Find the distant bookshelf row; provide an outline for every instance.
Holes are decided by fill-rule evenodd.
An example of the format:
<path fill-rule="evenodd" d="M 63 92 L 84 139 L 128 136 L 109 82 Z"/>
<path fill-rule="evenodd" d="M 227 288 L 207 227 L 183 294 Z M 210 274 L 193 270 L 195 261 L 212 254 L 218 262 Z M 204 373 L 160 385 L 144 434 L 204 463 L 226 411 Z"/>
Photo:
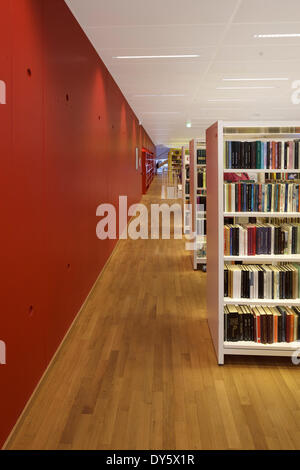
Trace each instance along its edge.
<path fill-rule="evenodd" d="M 238 169 L 242 168 L 247 169 L 271 169 L 276 170 L 299 169 L 300 163 L 299 155 L 300 147 L 300 140 L 280 141 L 224 141 L 224 169 Z"/>
<path fill-rule="evenodd" d="M 300 307 L 294 306 L 252 306 L 254 307 L 239 305 L 225 305 L 224 310 L 224 341 L 234 342 L 245 341 L 266 344 L 280 343 L 284 342 L 291 343 L 296 341 L 300 341 Z"/>
<path fill-rule="evenodd" d="M 193 266 L 196 271 L 200 265 L 204 270 L 204 264 L 206 267 L 206 146 L 202 139 L 193 139 L 189 145 L 190 164 L 189 169 L 189 174 L 190 176 L 187 189 L 189 189 L 190 197 L 191 215 L 191 231 L 195 236 L 194 249 L 192 255 Z"/>

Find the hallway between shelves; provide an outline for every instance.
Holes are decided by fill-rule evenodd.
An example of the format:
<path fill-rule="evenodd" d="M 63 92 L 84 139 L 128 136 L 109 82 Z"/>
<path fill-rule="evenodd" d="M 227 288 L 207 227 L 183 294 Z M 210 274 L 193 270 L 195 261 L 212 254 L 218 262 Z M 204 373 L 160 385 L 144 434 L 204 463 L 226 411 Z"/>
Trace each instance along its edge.
<path fill-rule="evenodd" d="M 300 448 L 300 377 L 298 368 L 291 365 L 289 358 L 245 357 L 226 358 L 226 366 L 218 367 L 206 320 L 206 273 L 192 271 L 191 253 L 185 250 L 184 240 L 121 240 L 105 268 L 88 300 L 10 439 L 6 449 L 265 449 Z M 143 202 L 148 206 L 152 203 L 161 203 L 161 177 L 157 176 Z"/>

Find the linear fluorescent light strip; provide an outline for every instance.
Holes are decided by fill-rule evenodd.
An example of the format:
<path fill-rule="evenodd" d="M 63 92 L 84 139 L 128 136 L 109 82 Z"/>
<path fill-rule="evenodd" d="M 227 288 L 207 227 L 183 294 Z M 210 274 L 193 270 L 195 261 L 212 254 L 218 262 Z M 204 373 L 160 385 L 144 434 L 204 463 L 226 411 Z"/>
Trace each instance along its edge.
<path fill-rule="evenodd" d="M 112 58 L 119 59 L 146 59 L 165 58 L 195 58 L 200 57 L 199 55 L 195 54 L 189 54 L 185 55 L 155 55 L 135 56 L 116 56 Z"/>
<path fill-rule="evenodd" d="M 280 33 L 276 34 L 255 34 L 254 37 L 257 38 L 287 38 L 296 37 L 300 37 L 300 33 Z"/>
<path fill-rule="evenodd" d="M 177 111 L 173 112 L 174 111 L 170 112 L 152 112 L 148 111 L 150 112 L 144 112 L 141 114 L 179 114 L 181 113 Z"/>
<path fill-rule="evenodd" d="M 264 77 L 266 78 L 223 78 L 223 81 L 287 81 L 290 79 L 286 78 L 268 78 Z"/>
<path fill-rule="evenodd" d="M 258 89 L 273 89 L 276 87 L 272 86 L 240 86 L 242 87 L 237 86 L 235 87 L 218 87 L 215 89 L 222 90 L 235 90 Z"/>
<path fill-rule="evenodd" d="M 248 101 L 250 100 L 234 99 L 209 99 L 208 102 L 237 102 L 244 101 Z"/>
<path fill-rule="evenodd" d="M 137 94 L 132 96 L 136 97 L 184 97 L 187 95 L 181 94 Z"/>

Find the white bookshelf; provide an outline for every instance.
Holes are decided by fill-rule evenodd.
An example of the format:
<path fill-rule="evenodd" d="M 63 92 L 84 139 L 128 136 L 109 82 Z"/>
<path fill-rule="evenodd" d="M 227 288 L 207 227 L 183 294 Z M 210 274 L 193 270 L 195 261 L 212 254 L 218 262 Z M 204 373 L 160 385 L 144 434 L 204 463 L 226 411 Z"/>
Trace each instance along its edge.
<path fill-rule="evenodd" d="M 203 193 L 203 188 L 198 187 L 198 169 L 205 169 L 207 165 L 201 164 L 197 164 L 197 149 L 205 149 L 206 145 L 202 138 L 197 138 L 190 141 L 189 147 L 190 163 L 190 198 L 192 214 L 192 233 L 196 234 L 197 229 L 197 224 L 203 222 L 206 218 L 206 211 L 197 211 L 197 198 L 200 194 L 197 192 L 201 189 Z M 198 266 L 202 264 L 206 264 L 206 256 L 199 256 L 198 253 L 199 249 L 202 249 L 206 247 L 206 237 L 201 231 L 199 235 L 204 235 L 199 238 L 199 236 L 195 236 L 194 249 L 192 255 L 192 262 L 194 270 L 197 270 Z"/>
<path fill-rule="evenodd" d="M 238 122 L 218 121 L 206 130 L 207 154 L 207 304 L 208 322 L 219 365 L 224 363 L 224 357 L 229 354 L 242 355 L 289 356 L 300 348 L 300 342 L 264 344 L 242 341 L 232 343 L 224 341 L 224 305 L 228 304 L 241 305 L 285 305 L 289 306 L 300 305 L 300 299 L 254 299 L 224 298 L 224 262 L 239 261 L 256 264 L 262 263 L 291 262 L 300 262 L 300 255 L 278 255 L 270 256 L 266 255 L 246 256 L 224 256 L 224 217 L 241 217 L 245 218 L 252 217 L 263 218 L 282 217 L 300 218 L 300 213 L 266 212 L 224 212 L 223 197 L 224 173 L 246 172 L 250 173 L 299 173 L 299 170 L 280 170 L 224 169 L 224 140 L 260 140 L 291 139 L 300 138 L 300 122 Z"/>
<path fill-rule="evenodd" d="M 191 216 L 188 206 L 190 203 L 190 194 L 186 194 L 186 182 L 191 180 L 186 177 L 186 171 L 188 167 L 189 169 L 190 163 L 190 159 L 189 154 L 186 152 L 187 148 L 182 146 L 181 152 L 182 172 L 181 170 L 182 176 L 182 193 L 183 215 L 183 234 L 190 234 L 191 224 L 190 220 Z"/>

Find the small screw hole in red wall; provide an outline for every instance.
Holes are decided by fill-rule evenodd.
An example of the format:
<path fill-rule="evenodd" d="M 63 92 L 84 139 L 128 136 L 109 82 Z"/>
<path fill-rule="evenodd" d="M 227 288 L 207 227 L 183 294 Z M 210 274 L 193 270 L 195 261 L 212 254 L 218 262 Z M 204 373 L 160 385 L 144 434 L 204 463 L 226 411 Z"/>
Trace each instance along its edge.
<path fill-rule="evenodd" d="M 68 262 L 67 267 L 69 270 L 71 266 Z"/>
<path fill-rule="evenodd" d="M 30 305 L 28 310 L 29 314 L 29 316 L 32 316 L 33 314 L 34 309 L 32 305 Z"/>
<path fill-rule="evenodd" d="M 27 74 L 30 78 L 32 76 L 32 72 L 30 68 L 28 68 L 27 70 Z"/>
<path fill-rule="evenodd" d="M 69 94 L 66 94 L 66 100 L 68 103 L 69 99 Z"/>

